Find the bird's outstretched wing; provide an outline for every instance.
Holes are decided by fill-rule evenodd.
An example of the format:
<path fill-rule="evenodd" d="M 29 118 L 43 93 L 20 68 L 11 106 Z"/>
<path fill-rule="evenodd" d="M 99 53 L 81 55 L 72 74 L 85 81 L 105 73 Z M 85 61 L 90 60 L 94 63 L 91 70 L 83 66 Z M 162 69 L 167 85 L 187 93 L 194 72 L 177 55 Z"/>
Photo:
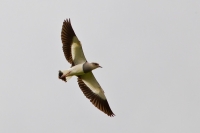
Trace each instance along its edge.
<path fill-rule="evenodd" d="M 93 105 L 97 107 L 98 109 L 102 111 L 109 116 L 113 116 L 115 115 L 112 111 L 104 94 L 104 91 L 103 90 L 95 78 L 92 72 L 90 72 L 83 75 L 79 76 L 78 77 L 78 83 L 80 88 L 83 92 L 86 97 L 91 101 Z"/>
<path fill-rule="evenodd" d="M 83 52 L 81 44 L 76 35 L 71 25 L 70 18 L 69 20 L 65 19 L 67 20 L 64 20 L 61 33 L 61 38 L 63 45 L 63 51 L 66 58 L 69 63 L 73 65 L 72 66 L 86 62 L 86 59 Z"/>

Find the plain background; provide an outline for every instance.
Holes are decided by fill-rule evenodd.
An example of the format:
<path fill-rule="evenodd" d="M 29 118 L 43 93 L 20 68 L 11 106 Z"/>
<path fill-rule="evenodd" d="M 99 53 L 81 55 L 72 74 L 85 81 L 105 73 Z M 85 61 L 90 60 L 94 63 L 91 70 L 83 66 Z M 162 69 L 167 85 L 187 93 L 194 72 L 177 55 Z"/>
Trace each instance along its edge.
<path fill-rule="evenodd" d="M 87 0 L 83 1 L 77 0 L 64 0 L 60 1 L 46 0 L 1 0 L 0 9 L 0 133 L 7 133 L 106 133 L 200 133 L 200 127 L 200 36 L 200 0 L 129 0 L 120 1 L 118 0 L 101 1 Z M 83 94 L 78 86 L 76 77 L 73 77 L 67 84 L 58 79 L 58 70 L 68 69 L 70 65 L 65 58 L 62 49 L 61 36 L 60 38 L 62 24 L 65 18 L 71 18 L 72 25 L 78 37 L 82 43 L 87 60 L 98 62 L 103 68 L 94 71 L 95 76 L 103 88 L 113 111 L 117 116 L 111 118 L 95 108 Z"/>

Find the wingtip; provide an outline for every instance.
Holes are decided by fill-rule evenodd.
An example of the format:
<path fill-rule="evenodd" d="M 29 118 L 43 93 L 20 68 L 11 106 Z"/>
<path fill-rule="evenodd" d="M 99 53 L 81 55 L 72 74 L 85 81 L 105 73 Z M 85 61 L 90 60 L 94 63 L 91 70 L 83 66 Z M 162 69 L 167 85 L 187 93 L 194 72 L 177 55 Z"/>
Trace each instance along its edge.
<path fill-rule="evenodd" d="M 64 22 L 71 23 L 70 17 L 69 19 L 64 19 Z"/>
<path fill-rule="evenodd" d="M 110 111 L 109 113 L 107 112 L 108 113 L 103 112 L 106 114 L 110 117 L 115 117 L 116 116 L 112 111 L 110 108 L 111 113 Z"/>
<path fill-rule="evenodd" d="M 113 113 L 113 114 L 107 116 L 113 117 L 117 116 Z"/>
<path fill-rule="evenodd" d="M 108 114 L 106 114 L 110 117 L 115 117 L 116 116 L 112 111 L 111 109 L 111 112 Z"/>

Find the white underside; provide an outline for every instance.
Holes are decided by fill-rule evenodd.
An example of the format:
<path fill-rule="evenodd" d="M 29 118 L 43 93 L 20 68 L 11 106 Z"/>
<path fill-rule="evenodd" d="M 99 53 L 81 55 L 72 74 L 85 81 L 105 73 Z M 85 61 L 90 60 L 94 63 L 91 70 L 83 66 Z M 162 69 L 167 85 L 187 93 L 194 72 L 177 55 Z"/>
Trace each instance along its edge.
<path fill-rule="evenodd" d="M 86 61 L 86 59 L 83 52 L 81 44 L 77 37 L 73 37 L 73 41 L 71 49 L 72 57 L 73 61 L 75 65 L 85 63 Z"/>
<path fill-rule="evenodd" d="M 77 76 L 75 75 L 79 76 L 77 75 L 83 75 L 84 74 L 83 69 L 83 64 L 79 64 L 79 65 L 74 66 L 69 69 L 61 71 L 64 73 L 62 74 L 66 76 L 66 80 L 68 81 L 72 76 Z"/>

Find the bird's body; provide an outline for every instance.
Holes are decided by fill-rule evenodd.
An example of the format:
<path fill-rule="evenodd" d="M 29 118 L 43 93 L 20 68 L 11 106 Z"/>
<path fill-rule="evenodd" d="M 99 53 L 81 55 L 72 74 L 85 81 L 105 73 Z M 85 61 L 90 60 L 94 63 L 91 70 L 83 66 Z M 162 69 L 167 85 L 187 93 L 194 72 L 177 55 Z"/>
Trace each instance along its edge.
<path fill-rule="evenodd" d="M 77 75 L 83 75 L 84 73 L 83 68 L 83 64 L 79 64 L 77 65 L 76 65 L 66 70 L 62 71 L 63 72 L 63 76 L 67 77 L 66 76 L 67 73 L 67 76 L 77 76 L 75 75 L 79 76 Z"/>
<path fill-rule="evenodd" d="M 85 62 L 85 63 L 74 65 L 76 66 L 73 66 L 70 68 L 66 70 L 61 71 L 62 75 L 60 78 L 64 78 L 67 77 L 65 78 L 72 76 L 78 76 L 83 75 L 89 72 L 90 72 L 95 69 L 99 67 L 102 67 L 100 66 L 96 63 L 91 63 Z"/>
<path fill-rule="evenodd" d="M 80 88 L 83 92 L 86 97 L 92 102 L 92 104 L 105 113 L 109 116 L 114 116 L 114 114 L 110 108 L 103 90 L 99 83 L 97 81 L 92 72 L 95 69 L 101 67 L 98 63 L 94 63 L 94 62 L 91 63 L 87 62 L 87 61 L 83 52 L 81 43 L 80 42 L 75 34 L 75 33 L 71 25 L 71 24 L 70 20 L 65 20 L 63 23 L 62 31 L 61 33 L 61 37 L 63 45 L 63 51 L 66 58 L 69 63 L 72 64 L 71 68 L 67 69 L 68 70 L 59 71 L 59 78 L 66 82 L 73 76 L 77 76 L 78 78 L 78 83 Z"/>

